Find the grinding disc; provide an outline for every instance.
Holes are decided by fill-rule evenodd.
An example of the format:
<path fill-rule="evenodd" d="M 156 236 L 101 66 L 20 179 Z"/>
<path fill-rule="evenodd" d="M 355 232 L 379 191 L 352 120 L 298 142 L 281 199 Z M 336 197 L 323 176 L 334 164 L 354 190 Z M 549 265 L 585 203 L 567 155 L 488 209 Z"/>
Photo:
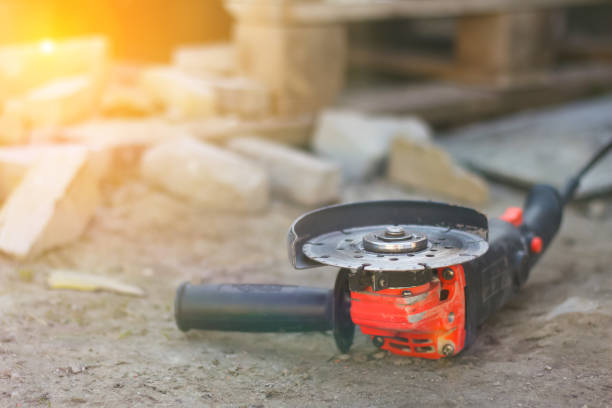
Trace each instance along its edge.
<path fill-rule="evenodd" d="M 456 229 L 424 225 L 377 225 L 352 228 L 330 232 L 309 239 L 303 246 L 303 253 L 310 259 L 319 263 L 343 268 L 360 269 L 367 271 L 418 271 L 430 268 L 440 268 L 465 263 L 485 253 L 488 248 L 487 241 L 478 235 Z"/>

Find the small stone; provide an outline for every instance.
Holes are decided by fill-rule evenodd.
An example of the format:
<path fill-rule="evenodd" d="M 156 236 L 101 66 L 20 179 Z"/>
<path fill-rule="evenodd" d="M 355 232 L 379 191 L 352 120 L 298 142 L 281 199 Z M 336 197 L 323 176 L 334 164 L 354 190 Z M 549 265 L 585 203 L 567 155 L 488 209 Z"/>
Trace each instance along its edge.
<path fill-rule="evenodd" d="M 342 361 L 346 361 L 351 359 L 351 356 L 348 354 L 340 354 L 337 358 L 337 359 Z"/>
<path fill-rule="evenodd" d="M 547 371 L 551 371 L 552 369 L 552 367 L 547 365 L 545 367 L 546 372 Z"/>

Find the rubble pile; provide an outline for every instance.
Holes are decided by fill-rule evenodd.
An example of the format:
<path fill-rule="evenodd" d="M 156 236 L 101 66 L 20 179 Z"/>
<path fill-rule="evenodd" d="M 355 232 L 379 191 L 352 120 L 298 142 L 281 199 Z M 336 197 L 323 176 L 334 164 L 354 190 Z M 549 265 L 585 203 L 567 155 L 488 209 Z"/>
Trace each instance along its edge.
<path fill-rule="evenodd" d="M 486 185 L 476 177 L 458 168 L 434 144 L 429 127 L 418 118 L 376 117 L 338 110 L 327 110 L 343 86 L 344 58 L 334 58 L 345 53 L 346 39 L 335 27 L 271 27 L 242 23 L 236 28 L 234 43 L 184 46 L 176 49 L 169 64 L 153 66 L 115 63 L 109 58 L 109 43 L 99 36 L 0 48 L 0 229 L 0 251 L 16 258 L 26 258 L 78 239 L 94 215 L 98 202 L 100 183 L 128 176 L 141 178 L 151 186 L 192 205 L 223 212 L 252 213 L 267 211 L 271 195 L 304 206 L 316 207 L 336 202 L 342 199 L 342 183 L 361 181 L 382 174 L 389 158 L 389 179 L 400 185 L 440 192 L 461 200 L 480 201 L 486 198 Z"/>

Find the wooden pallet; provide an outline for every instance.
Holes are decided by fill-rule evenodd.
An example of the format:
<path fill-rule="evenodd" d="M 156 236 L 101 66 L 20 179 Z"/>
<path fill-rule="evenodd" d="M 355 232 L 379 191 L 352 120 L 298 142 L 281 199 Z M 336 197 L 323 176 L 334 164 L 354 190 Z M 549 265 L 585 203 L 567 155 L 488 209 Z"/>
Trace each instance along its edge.
<path fill-rule="evenodd" d="M 254 19 L 261 21 L 307 24 L 339 23 L 394 18 L 412 18 L 447 17 L 499 13 L 503 13 L 601 3 L 606 1 L 598 0 L 225 0 L 226 7 L 237 20 Z"/>
<path fill-rule="evenodd" d="M 395 85 L 373 85 L 356 89 L 347 89 L 340 99 L 339 104 L 341 108 L 373 113 L 398 114 L 417 114 L 438 127 L 453 126 L 524 109 L 555 104 L 599 94 L 607 90 L 612 90 L 612 68 L 606 64 L 590 64 L 592 65 L 557 70 L 534 76 L 522 83 L 517 81 L 510 86 L 480 85 L 471 85 L 433 81 L 399 86 Z"/>
<path fill-rule="evenodd" d="M 468 93 L 499 98 L 499 87 L 508 89 L 502 96 L 515 103 L 514 95 L 527 89 L 533 90 L 532 100 L 557 100 L 556 94 L 571 95 L 588 93 L 592 83 L 607 82 L 607 72 L 599 73 L 601 67 L 580 67 L 576 70 L 558 72 L 554 64 L 558 57 L 565 17 L 562 7 L 611 2 L 608 0 L 226 0 L 226 6 L 237 20 L 237 32 L 246 34 L 235 38 L 244 61 L 263 61 L 263 69 L 245 73 L 256 75 L 274 89 L 281 102 L 291 94 L 292 107 L 320 108 L 333 99 L 330 90 L 337 91 L 341 86 L 332 87 L 320 78 L 334 77 L 345 65 L 345 57 L 353 64 L 395 73 L 425 75 L 437 80 L 466 84 L 476 84 L 485 88 L 472 89 Z M 348 22 L 394 18 L 421 18 L 452 17 L 456 20 L 454 31 L 449 34 L 454 39 L 452 52 L 445 56 L 418 54 L 411 50 L 360 48 L 345 41 Z M 262 47 L 263 41 L 246 41 L 264 28 L 268 31 L 265 44 L 282 44 L 281 51 L 272 55 L 268 50 L 271 46 Z M 579 77 L 584 86 L 569 86 L 570 91 L 558 89 L 555 80 Z M 457 95 L 458 89 L 440 91 L 440 84 L 433 84 L 434 95 Z M 503 111 L 508 103 L 504 102 L 485 107 L 485 111 Z M 339 45 L 325 54 L 318 51 L 328 49 L 330 42 Z M 589 78 L 591 68 L 599 72 L 593 78 Z M 286 78 L 285 83 L 279 84 L 276 78 Z M 333 82 L 338 85 L 344 82 L 338 77 Z M 413 103 L 408 100 L 398 105 L 405 106 Z M 319 94 L 325 94 L 325 98 L 315 98 Z M 340 45 L 349 48 L 342 51 Z"/>

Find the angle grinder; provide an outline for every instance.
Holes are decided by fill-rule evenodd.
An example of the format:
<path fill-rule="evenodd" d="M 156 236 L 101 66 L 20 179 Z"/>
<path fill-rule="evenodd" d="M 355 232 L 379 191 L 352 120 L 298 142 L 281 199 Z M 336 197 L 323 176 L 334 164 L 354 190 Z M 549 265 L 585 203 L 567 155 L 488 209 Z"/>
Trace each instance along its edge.
<path fill-rule="evenodd" d="M 562 193 L 550 185 L 538 185 L 532 188 L 523 207 L 509 207 L 501 217 L 489 219 L 473 209 L 429 201 L 373 201 L 330 206 L 307 213 L 293 222 L 288 235 L 289 258 L 294 267 L 300 269 L 329 265 L 339 268 L 334 290 L 296 286 L 243 284 L 194 285 L 185 282 L 178 288 L 175 303 L 175 316 L 178 327 L 184 331 L 192 329 L 250 332 L 299 332 L 332 330 L 338 349 L 347 353 L 353 342 L 355 326 L 370 337 L 374 346 L 399 355 L 436 359 L 456 355 L 474 342 L 479 327 L 525 284 L 531 270 L 551 243 L 560 227 L 564 208 L 574 195 L 584 174 L 612 148 L 612 140 L 598 152 L 568 183 Z"/>

